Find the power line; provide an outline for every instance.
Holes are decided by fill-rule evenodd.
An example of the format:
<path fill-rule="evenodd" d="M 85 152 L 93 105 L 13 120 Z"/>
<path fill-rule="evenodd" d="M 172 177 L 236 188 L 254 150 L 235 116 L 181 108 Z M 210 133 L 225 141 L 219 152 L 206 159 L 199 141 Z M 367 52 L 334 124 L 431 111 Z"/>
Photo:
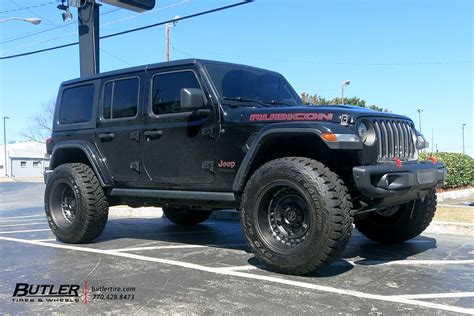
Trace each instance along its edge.
<path fill-rule="evenodd" d="M 170 8 L 183 4 L 188 2 L 188 0 L 184 0 L 184 1 L 170 5 L 158 8 L 151 11 L 147 11 L 147 12 L 127 17 L 105 23 L 100 25 L 100 28 L 102 28 L 109 25 L 118 23 L 135 18 L 144 14 L 156 13 L 157 12 Z M 76 35 L 79 33 L 76 31 L 72 32 L 70 32 L 62 35 L 38 41 L 24 45 L 8 49 L 3 51 L 5 53 L 14 50 L 27 47 L 36 45 L 66 37 L 73 36 L 71 35 Z"/>
<path fill-rule="evenodd" d="M 78 21 L 73 21 L 75 22 L 66 23 L 58 26 L 43 30 L 31 33 L 21 36 L 10 39 L 0 42 L 0 44 L 3 44 L 15 41 L 33 36 L 51 31 L 73 25 L 78 23 Z M 101 16 L 118 11 L 123 9 L 118 8 L 113 10 L 102 13 Z"/>
<path fill-rule="evenodd" d="M 28 6 L 26 7 L 22 7 L 15 9 L 8 10 L 4 11 L 0 11 L 0 14 L 7 13 L 22 11 L 27 10 L 34 8 L 36 8 L 53 4 L 57 3 L 54 1 L 49 2 L 35 5 Z"/>
<path fill-rule="evenodd" d="M 185 16 L 179 18 L 179 20 L 185 20 L 209 14 L 239 6 L 253 2 L 253 0 L 244 0 L 244 1 L 208 10 Z M 0 60 L 10 59 L 20 57 L 36 54 L 40 53 L 64 48 L 77 45 L 80 43 L 78 42 L 71 43 L 48 48 L 18 54 L 0 57 Z M 174 19 L 161 22 L 119 32 L 99 37 L 102 39 L 111 38 L 117 36 L 139 31 L 171 23 L 175 21 Z"/>

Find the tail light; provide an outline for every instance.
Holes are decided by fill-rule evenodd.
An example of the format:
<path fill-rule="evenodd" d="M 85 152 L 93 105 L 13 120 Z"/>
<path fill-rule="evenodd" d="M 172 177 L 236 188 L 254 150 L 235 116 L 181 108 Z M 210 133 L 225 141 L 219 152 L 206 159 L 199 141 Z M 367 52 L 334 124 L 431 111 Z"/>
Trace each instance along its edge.
<path fill-rule="evenodd" d="M 47 138 L 45 142 L 46 144 L 46 153 L 50 155 L 51 155 L 52 151 L 52 138 Z"/>

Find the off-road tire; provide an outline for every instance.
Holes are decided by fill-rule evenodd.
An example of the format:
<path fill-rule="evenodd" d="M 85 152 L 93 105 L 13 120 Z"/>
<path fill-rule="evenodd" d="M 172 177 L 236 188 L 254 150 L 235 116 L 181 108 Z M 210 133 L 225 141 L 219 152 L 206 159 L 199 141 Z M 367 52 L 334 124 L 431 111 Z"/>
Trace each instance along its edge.
<path fill-rule="evenodd" d="M 433 219 L 436 209 L 437 201 L 435 188 L 433 189 L 423 198 L 398 206 L 398 211 L 388 216 L 384 216 L 382 212 L 373 212 L 355 217 L 354 222 L 357 229 L 367 237 L 374 241 L 385 243 L 399 243 L 413 238 L 419 235 L 426 229 Z"/>
<path fill-rule="evenodd" d="M 52 231 L 58 240 L 67 243 L 84 243 L 92 241 L 100 235 L 104 229 L 108 218 L 108 203 L 103 190 L 94 172 L 89 166 L 79 163 L 68 163 L 56 167 L 50 176 L 47 183 L 45 193 L 45 210 L 48 223 Z M 70 204 L 75 206 L 75 214 L 73 218 L 66 216 L 63 210 L 65 192 L 69 193 L 70 197 L 74 197 L 75 202 Z"/>
<path fill-rule="evenodd" d="M 163 212 L 169 220 L 177 225 L 181 225 L 186 226 L 196 225 L 208 219 L 211 215 L 213 211 L 206 211 L 187 209 L 184 208 L 170 207 L 163 208 Z"/>
<path fill-rule="evenodd" d="M 299 157 L 287 157 L 273 160 L 265 164 L 255 171 L 246 185 L 241 202 L 241 222 L 246 240 L 253 253 L 266 267 L 275 272 L 300 275 L 312 272 L 329 264 L 339 257 L 346 245 L 350 237 L 352 228 L 352 218 L 351 214 L 352 204 L 347 189 L 342 180 L 322 163 L 311 159 Z M 274 200 L 278 199 L 291 203 L 297 202 L 295 208 L 302 208 L 298 212 L 307 224 L 300 229 L 306 229 L 306 234 L 300 238 L 288 239 L 289 246 L 279 241 L 286 239 L 280 235 L 281 228 L 270 228 L 281 221 L 273 220 L 272 216 L 277 216 L 272 212 Z M 263 232 L 267 226 L 269 230 L 277 231 L 276 235 Z M 268 207 L 268 219 L 265 219 L 265 213 L 266 203 Z M 287 199 L 285 200 L 285 190 L 289 190 Z M 287 204 L 285 212 L 292 211 Z M 289 220 L 295 217 L 291 214 Z M 300 206 L 307 205 L 306 209 Z M 276 208 L 280 207 L 277 202 Z M 276 193 L 272 195 L 273 189 Z"/>

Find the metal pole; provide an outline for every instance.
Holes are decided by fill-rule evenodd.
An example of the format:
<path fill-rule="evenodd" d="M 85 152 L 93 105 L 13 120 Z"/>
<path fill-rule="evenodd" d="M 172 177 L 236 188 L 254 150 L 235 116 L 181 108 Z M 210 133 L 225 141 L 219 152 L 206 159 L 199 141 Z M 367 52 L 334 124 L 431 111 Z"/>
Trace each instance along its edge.
<path fill-rule="evenodd" d="M 464 122 L 462 125 L 462 144 L 463 154 L 465 154 L 465 149 L 464 134 L 464 128 L 466 125 Z"/>
<path fill-rule="evenodd" d="M 4 164 L 5 172 L 5 176 L 8 177 L 7 168 L 7 155 L 6 138 L 6 120 L 10 118 L 8 117 L 3 117 L 4 133 L 4 157 L 5 159 Z"/>
<path fill-rule="evenodd" d="M 169 62 L 169 24 L 168 22 L 165 26 L 166 45 L 166 61 Z"/>
<path fill-rule="evenodd" d="M 80 61 L 80 73 L 81 77 L 96 74 L 100 73 L 99 62 L 99 5 L 94 0 L 88 1 L 82 6 L 78 8 L 78 25 L 79 39 Z"/>
<path fill-rule="evenodd" d="M 434 128 L 432 128 L 432 136 L 431 149 L 431 153 L 433 153 L 434 139 Z"/>
<path fill-rule="evenodd" d="M 419 114 L 419 129 L 420 133 L 422 132 L 421 121 L 421 111 L 422 113 L 423 109 L 417 109 L 417 110 Z"/>
<path fill-rule="evenodd" d="M 344 105 L 344 84 L 342 84 L 341 87 L 341 105 Z"/>

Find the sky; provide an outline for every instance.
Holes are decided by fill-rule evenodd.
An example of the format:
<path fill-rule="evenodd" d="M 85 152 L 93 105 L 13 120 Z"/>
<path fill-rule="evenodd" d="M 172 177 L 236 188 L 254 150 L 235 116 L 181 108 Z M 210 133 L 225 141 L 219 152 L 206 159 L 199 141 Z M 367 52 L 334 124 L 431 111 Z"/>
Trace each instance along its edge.
<path fill-rule="evenodd" d="M 465 152 L 474 157 L 473 122 L 473 22 L 474 0 L 257 0 L 251 3 L 209 15 L 179 22 L 171 31 L 170 58 L 174 60 L 194 57 L 240 63 L 270 69 L 282 73 L 299 93 L 305 92 L 331 98 L 340 96 L 340 85 L 343 80 L 350 80 L 351 84 L 345 91 L 345 96 L 363 98 L 368 102 L 411 117 L 419 128 L 417 109 L 423 109 L 421 116 L 423 134 L 439 151 L 462 152 L 462 124 L 465 124 Z M 78 46 L 0 61 L 0 117 L 7 116 L 7 141 L 20 141 L 24 139 L 21 134 L 31 123 L 32 117 L 41 111 L 41 104 L 55 98 L 60 82 L 79 77 L 79 60 Z M 8 21 L 0 24 L 0 56 L 6 56 L 69 43 L 77 41 L 77 10 L 72 8 L 74 18 L 71 24 L 63 22 L 54 0 L 0 0 L 0 20 L 11 17 L 42 18 L 42 23 L 36 26 L 22 21 Z M 164 25 L 142 31 L 101 40 L 100 72 L 165 61 L 165 36 Z M 186 15 L 241 1 L 234 0 L 156 0 L 155 10 L 145 13 L 138 13 L 103 4 L 101 8 L 101 36 Z"/>

